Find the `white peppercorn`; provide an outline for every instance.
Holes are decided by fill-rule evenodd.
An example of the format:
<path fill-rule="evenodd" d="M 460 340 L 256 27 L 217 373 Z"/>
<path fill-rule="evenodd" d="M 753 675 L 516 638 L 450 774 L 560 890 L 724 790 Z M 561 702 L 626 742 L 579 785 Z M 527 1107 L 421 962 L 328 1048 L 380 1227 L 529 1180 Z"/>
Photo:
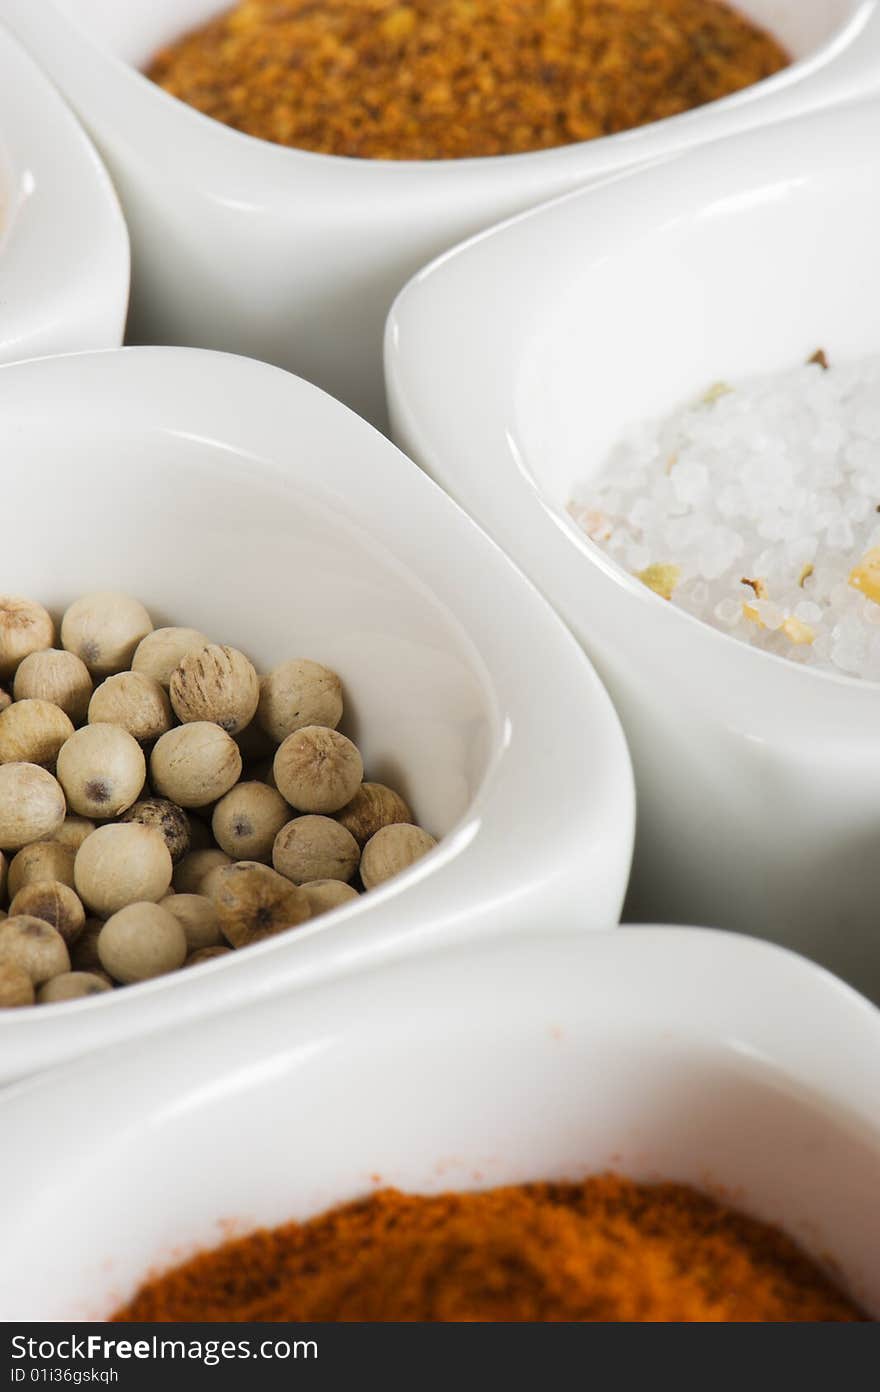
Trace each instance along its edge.
<path fill-rule="evenodd" d="M 215 869 L 233 864 L 230 856 L 216 847 L 189 852 L 176 866 L 173 873 L 173 884 L 177 894 L 198 894 L 202 892 L 206 879 Z"/>
<path fill-rule="evenodd" d="M 32 652 L 52 647 L 55 634 L 52 618 L 43 606 L 26 598 L 7 595 L 1 595 L 0 600 L 0 681 L 12 676 L 20 662 Z"/>
<path fill-rule="evenodd" d="M 394 824 L 382 828 L 368 841 L 361 856 L 360 873 L 364 885 L 368 890 L 376 887 L 409 867 L 436 846 L 436 840 L 418 826 L 403 824 Z"/>
<path fill-rule="evenodd" d="M 12 963 L 26 972 L 34 985 L 38 986 L 52 977 L 70 970 L 70 962 L 68 950 L 61 935 L 46 922 L 29 916 L 9 917 L 0 923 L 0 962 Z"/>
<path fill-rule="evenodd" d="M 208 721 L 215 723 L 232 736 L 242 730 L 253 720 L 259 698 L 259 680 L 252 664 L 242 653 L 230 647 L 212 644 L 199 651 L 185 656 L 171 676 L 169 690 L 172 707 L 180 720 L 185 723 Z"/>
<path fill-rule="evenodd" d="M 301 887 L 308 900 L 312 917 L 328 912 L 360 898 L 359 894 L 352 886 L 337 879 L 322 879 L 305 883 Z"/>
<path fill-rule="evenodd" d="M 61 747 L 74 732 L 74 727 L 68 716 L 56 705 L 40 699 L 25 699 L 14 703 L 0 714 L 0 764 L 19 762 L 36 764 L 53 770 Z"/>
<path fill-rule="evenodd" d="M 91 724 L 102 722 L 120 726 L 137 740 L 143 742 L 154 740 L 171 728 L 173 722 L 170 704 L 166 691 L 154 678 L 142 673 L 128 671 L 109 676 L 95 690 L 89 703 L 88 718 Z"/>
<path fill-rule="evenodd" d="M 244 861 L 215 871 L 211 878 L 211 896 L 218 909 L 221 929 L 226 940 L 237 949 L 255 943 L 300 924 L 310 917 L 308 900 L 301 890 L 275 871 L 260 863 Z"/>
<path fill-rule="evenodd" d="M 85 721 L 92 690 L 92 679 L 86 666 L 76 654 L 60 649 L 50 649 L 31 653 L 22 661 L 15 674 L 14 687 L 14 700 L 37 699 L 51 702 L 65 712 L 75 726 Z"/>
<path fill-rule="evenodd" d="M 146 774 L 146 765 L 143 752 L 136 739 L 120 726 L 106 723 L 86 725 L 75 732 L 60 750 L 57 765 L 57 775 L 73 811 L 86 817 L 109 818 L 118 816 L 136 801 L 144 785 Z"/>
<path fill-rule="evenodd" d="M 308 659 L 292 659 L 282 663 L 261 679 L 257 721 L 277 745 L 295 731 L 308 726 L 337 727 L 343 715 L 342 685 L 338 675 L 329 668 Z"/>
<path fill-rule="evenodd" d="M 76 854 L 74 870 L 76 890 L 85 905 L 98 917 L 108 918 L 122 908 L 139 901 L 157 902 L 167 894 L 171 882 L 172 861 L 166 844 L 159 831 L 135 822 L 120 823 L 100 827 L 85 841 Z"/>
<path fill-rule="evenodd" d="M 364 782 L 360 786 L 349 804 L 336 814 L 336 820 L 350 831 L 361 847 L 383 826 L 399 823 L 413 824 L 412 812 L 405 800 L 390 788 L 378 783 Z"/>
<path fill-rule="evenodd" d="M 0 764 L 0 849 L 16 850 L 31 842 L 47 839 L 53 835 L 63 823 L 66 812 L 65 796 L 59 783 L 53 775 L 38 765 L 26 763 Z"/>
<path fill-rule="evenodd" d="M 189 851 L 191 839 L 191 822 L 186 812 L 176 804 L 164 798 L 148 798 L 140 800 L 125 812 L 122 818 L 122 822 L 137 822 L 142 825 L 154 827 L 163 837 L 168 848 L 173 863 L 177 864 Z"/>
<path fill-rule="evenodd" d="M 71 971 L 52 978 L 39 988 L 37 995 L 37 1005 L 59 1003 L 103 993 L 112 990 L 112 984 L 102 976 L 98 976 L 91 973 Z"/>
<path fill-rule="evenodd" d="M 198 630 L 182 627 L 163 627 L 155 630 L 142 639 L 135 652 L 131 663 L 132 669 L 156 680 L 167 690 L 170 683 L 171 674 L 188 654 L 199 651 L 210 645 L 210 639 Z"/>
<path fill-rule="evenodd" d="M 360 849 L 353 835 L 332 818 L 316 815 L 305 815 L 287 822 L 277 835 L 272 852 L 272 862 L 275 869 L 293 882 L 300 885 L 315 880 L 333 880 L 348 881 L 358 868 Z"/>
<path fill-rule="evenodd" d="M 175 970 L 183 965 L 187 955 L 186 938 L 182 926 L 166 909 L 153 902 L 134 902 L 114 913 L 104 925 L 98 939 L 98 953 L 103 967 L 115 980 L 128 984 L 153 978 Z"/>
<path fill-rule="evenodd" d="M 74 815 L 68 815 L 58 830 L 51 839 L 75 852 L 90 833 L 95 830 L 96 824 L 90 819 Z"/>
<path fill-rule="evenodd" d="M 219 799 L 238 781 L 241 773 L 241 756 L 235 741 L 216 724 L 208 722 L 193 722 L 171 730 L 157 741 L 150 758 L 150 778 L 156 792 L 185 808 L 202 807 Z"/>
<path fill-rule="evenodd" d="M 149 614 L 140 602 L 125 594 L 105 591 L 87 595 L 74 602 L 64 614 L 61 626 L 62 647 L 80 657 L 93 677 L 104 677 L 123 670 L 130 666 L 133 655 L 139 643 L 153 628 Z"/>
<path fill-rule="evenodd" d="M 9 865 L 6 855 L 0 850 L 0 901 L 4 898 L 6 893 Z"/>
<path fill-rule="evenodd" d="M 221 944 L 223 940 L 217 907 L 208 896 L 196 894 L 179 894 L 175 893 L 163 899 L 160 904 L 179 921 L 184 931 L 189 952 Z"/>
<path fill-rule="evenodd" d="M 8 891 L 13 899 L 25 885 L 42 881 L 57 881 L 74 889 L 74 871 L 75 849 L 55 841 L 39 841 L 27 845 L 15 855 L 9 867 L 8 878 Z"/>
<path fill-rule="evenodd" d="M 72 888 L 58 881 L 39 881 L 24 885 L 11 901 L 10 916 L 28 916 L 47 922 L 58 931 L 69 948 L 83 930 L 86 918 L 82 903 Z"/>
<path fill-rule="evenodd" d="M 244 782 L 236 785 L 216 804 L 212 819 L 212 828 L 217 844 L 235 860 L 269 861 L 275 837 L 290 817 L 290 808 L 277 791 L 260 782 Z"/>
<path fill-rule="evenodd" d="M 0 961 L 0 1009 L 12 1008 L 33 1005 L 35 1000 L 34 985 L 28 972 L 11 961 Z"/>
<path fill-rule="evenodd" d="M 353 798 L 363 778 L 363 764 L 356 746 L 343 735 L 329 728 L 311 726 L 303 728 L 287 737 L 277 751 L 273 765 L 274 775 L 279 792 L 291 806 L 302 812 L 326 814 L 339 811 Z"/>
<path fill-rule="evenodd" d="M 0 713 L 8 707 L 12 702 L 12 698 L 6 690 L 0 687 Z"/>

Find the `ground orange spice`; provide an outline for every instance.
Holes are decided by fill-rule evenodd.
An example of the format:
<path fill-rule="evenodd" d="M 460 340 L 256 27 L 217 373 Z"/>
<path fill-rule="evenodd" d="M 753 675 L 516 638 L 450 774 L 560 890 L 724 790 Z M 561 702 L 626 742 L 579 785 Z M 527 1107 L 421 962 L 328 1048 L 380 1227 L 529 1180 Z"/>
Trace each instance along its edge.
<path fill-rule="evenodd" d="M 236 7 L 158 53 L 147 74 L 169 92 L 214 118 L 262 139 L 329 154 L 386 159 L 439 159 L 523 152 L 587 140 L 671 116 L 739 90 L 776 72 L 790 60 L 776 41 L 718 0 L 402 0 L 241 0 Z"/>
<path fill-rule="evenodd" d="M 864 1317 L 781 1232 L 737 1213 L 687 1187 L 670 1184 L 645 1186 L 608 1174 L 577 1184 L 539 1184 L 433 1197 L 409 1196 L 390 1190 L 330 1212 L 307 1223 L 257 1233 L 201 1255 L 146 1285 L 114 1319 L 137 1321 L 550 1321 L 643 1322 L 854 1321 Z"/>

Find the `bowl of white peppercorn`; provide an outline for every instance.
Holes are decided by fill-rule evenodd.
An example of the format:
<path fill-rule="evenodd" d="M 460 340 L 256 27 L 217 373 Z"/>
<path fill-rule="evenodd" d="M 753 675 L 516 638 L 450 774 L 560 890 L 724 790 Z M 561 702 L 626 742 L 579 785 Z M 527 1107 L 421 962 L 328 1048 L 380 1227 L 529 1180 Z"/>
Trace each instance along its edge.
<path fill-rule="evenodd" d="M 545 206 L 436 262 L 405 290 L 390 320 L 386 354 L 396 438 L 521 564 L 579 636 L 608 684 L 629 738 L 637 779 L 640 818 L 627 918 L 702 923 L 765 935 L 812 957 L 880 1001 L 877 901 L 880 896 L 880 743 L 877 732 L 880 593 L 872 584 L 879 502 L 876 303 L 878 278 L 873 232 L 880 210 L 875 170 L 880 104 L 864 102 L 753 133 Z M 662 489 L 673 496 L 660 551 L 609 552 L 603 534 L 625 518 L 638 546 L 651 538 Z M 665 596 L 656 579 L 696 555 L 691 581 Z M 853 665 L 841 640 L 850 629 L 830 616 L 836 607 L 857 619 Z M 718 605 L 709 588 L 728 565 L 735 597 Z M 797 598 L 763 622 L 765 575 L 769 601 L 787 592 Z M 791 580 L 775 578 L 783 551 Z"/>
<path fill-rule="evenodd" d="M 627 750 L 612 706 L 586 658 L 548 606 L 470 520 L 376 431 L 314 387 L 255 361 L 183 349 L 133 349 L 11 366 L 0 372 L 0 442 L 14 464 L 14 507 L 24 521 L 5 543 L 0 623 L 0 869 L 5 877 L 0 953 L 0 1077 L 20 1076 L 84 1050 L 403 953 L 522 928 L 552 912 L 576 929 L 611 928 L 619 918 L 631 857 L 635 804 Z"/>

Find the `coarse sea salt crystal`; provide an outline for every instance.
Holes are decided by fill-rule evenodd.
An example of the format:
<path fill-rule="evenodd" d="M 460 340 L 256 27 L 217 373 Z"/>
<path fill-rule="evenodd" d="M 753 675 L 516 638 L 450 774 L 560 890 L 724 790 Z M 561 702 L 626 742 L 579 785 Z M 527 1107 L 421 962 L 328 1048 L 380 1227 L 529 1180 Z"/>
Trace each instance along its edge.
<path fill-rule="evenodd" d="M 823 368 L 817 362 L 707 392 L 664 420 L 634 425 L 610 454 L 605 466 L 571 506 L 572 516 L 618 564 L 635 574 L 675 574 L 669 602 L 743 642 L 810 667 L 880 682 L 880 562 L 869 554 L 880 548 L 880 364 L 880 356 Z"/>

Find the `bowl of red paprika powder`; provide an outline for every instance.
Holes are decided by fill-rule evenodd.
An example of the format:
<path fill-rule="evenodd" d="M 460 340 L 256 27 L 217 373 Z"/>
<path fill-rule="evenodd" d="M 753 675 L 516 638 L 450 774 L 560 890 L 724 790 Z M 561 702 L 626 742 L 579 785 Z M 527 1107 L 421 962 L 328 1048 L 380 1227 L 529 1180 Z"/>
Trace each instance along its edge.
<path fill-rule="evenodd" d="M 230 0 L 133 0 L 112 7 L 98 0 L 1 0 L 0 12 L 71 102 L 103 152 L 122 198 L 134 245 L 130 341 L 188 344 L 234 351 L 277 363 L 322 386 L 380 426 L 385 420 L 380 351 L 384 318 L 396 292 L 421 265 L 460 239 L 548 197 L 675 150 L 865 91 L 880 81 L 880 18 L 875 0 L 742 0 L 733 13 L 712 0 L 621 0 L 615 5 L 456 5 L 455 0 L 392 0 L 367 7 L 344 0 L 248 4 L 223 17 Z M 188 31 L 201 29 L 176 55 L 173 47 Z"/>
<path fill-rule="evenodd" d="M 540 936 L 429 955 L 167 1032 L 44 1075 L 0 1096 L 0 1308 L 7 1320 L 136 1320 L 513 1319 L 810 1320 L 880 1316 L 880 1013 L 821 969 L 765 942 L 705 930 L 636 928 L 572 939 L 541 924 Z M 255 1233 L 354 1204 L 331 1222 L 262 1236 Z M 582 1232 L 592 1208 L 613 1231 L 610 1247 Z"/>

